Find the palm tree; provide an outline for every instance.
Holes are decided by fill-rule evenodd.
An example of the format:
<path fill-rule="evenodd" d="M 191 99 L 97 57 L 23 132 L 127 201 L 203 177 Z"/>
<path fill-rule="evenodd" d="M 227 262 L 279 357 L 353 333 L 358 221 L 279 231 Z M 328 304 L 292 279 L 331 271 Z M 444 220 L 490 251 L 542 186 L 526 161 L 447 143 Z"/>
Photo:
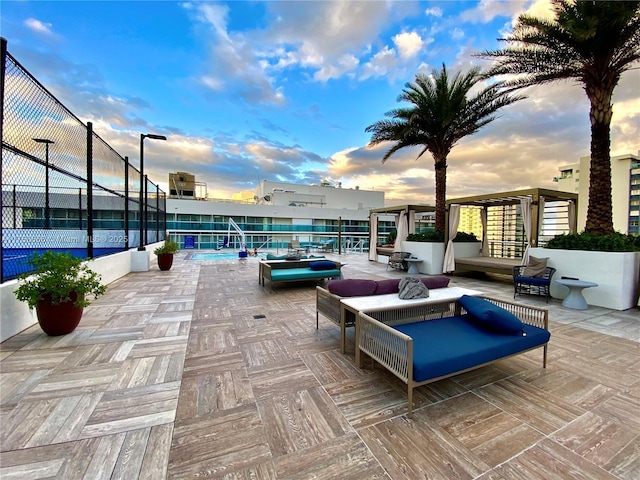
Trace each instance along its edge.
<path fill-rule="evenodd" d="M 461 139 L 476 132 L 482 127 L 492 122 L 496 117 L 497 110 L 525 97 L 517 96 L 510 96 L 502 90 L 502 82 L 497 82 L 483 89 L 473 97 L 467 98 L 470 91 L 484 78 L 480 68 L 473 68 L 467 74 L 457 73 L 451 83 L 444 63 L 441 71 L 434 70 L 431 76 L 418 73 L 415 78 L 415 84 L 407 82 L 405 88 L 398 98 L 398 102 L 409 102 L 411 106 L 392 110 L 384 114 L 388 119 L 378 121 L 367 127 L 365 131 L 372 134 L 370 142 L 371 146 L 384 142 L 395 142 L 382 159 L 382 164 L 397 151 L 406 147 L 423 146 L 416 160 L 427 151 L 431 153 L 435 163 L 436 214 L 435 229 L 444 233 L 445 227 L 446 184 L 447 158 L 454 145 Z"/>
<path fill-rule="evenodd" d="M 591 152 L 589 198 L 585 231 L 592 234 L 602 235 L 614 232 L 612 214 L 610 149 L 610 127 L 613 110 L 611 102 L 614 90 L 623 72 L 627 71 L 640 57 L 640 1 L 583 1 L 552 0 L 556 19 L 546 20 L 524 14 L 520 16 L 510 36 L 499 40 L 508 44 L 505 49 L 483 52 L 478 57 L 497 59 L 497 63 L 489 70 L 488 75 L 516 75 L 505 83 L 511 90 L 567 79 L 575 80 L 583 87 L 590 102 L 591 142 Z"/>

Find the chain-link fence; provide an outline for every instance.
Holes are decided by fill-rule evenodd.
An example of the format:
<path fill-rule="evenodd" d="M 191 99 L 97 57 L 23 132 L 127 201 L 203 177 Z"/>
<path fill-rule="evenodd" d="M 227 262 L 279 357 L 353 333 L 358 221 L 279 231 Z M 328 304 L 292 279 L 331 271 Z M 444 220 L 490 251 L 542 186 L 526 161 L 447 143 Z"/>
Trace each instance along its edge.
<path fill-rule="evenodd" d="M 0 124 L 2 162 L 0 170 L 0 182 L 2 186 L 0 231 L 1 255 L 0 279 L 4 282 L 30 270 L 28 259 L 33 253 L 48 250 L 69 251 L 80 258 L 92 258 L 164 240 L 166 227 L 166 194 L 129 164 L 128 158 L 120 155 L 95 133 L 91 123 L 84 124 L 60 102 L 7 52 L 7 40 L 1 39 L 1 86 L 2 117 Z M 140 185 L 146 186 L 140 196 Z"/>

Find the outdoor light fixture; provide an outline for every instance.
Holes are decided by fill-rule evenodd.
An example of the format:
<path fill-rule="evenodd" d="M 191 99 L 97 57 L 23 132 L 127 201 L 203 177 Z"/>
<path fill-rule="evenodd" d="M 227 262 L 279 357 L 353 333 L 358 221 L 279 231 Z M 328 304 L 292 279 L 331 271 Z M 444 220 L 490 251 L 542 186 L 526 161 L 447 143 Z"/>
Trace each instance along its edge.
<path fill-rule="evenodd" d="M 147 138 L 157 140 L 167 140 L 166 136 L 153 134 L 140 134 L 140 183 L 139 206 L 139 234 L 140 234 L 138 251 L 144 251 L 145 247 L 143 244 L 144 224 L 143 217 L 143 201 L 145 185 L 144 172 L 144 139 Z"/>
<path fill-rule="evenodd" d="M 38 143 L 45 143 L 45 209 L 44 213 L 45 219 L 45 229 L 50 229 L 50 214 L 49 191 L 49 145 L 55 143 L 54 141 L 47 139 L 37 138 L 31 139 Z"/>

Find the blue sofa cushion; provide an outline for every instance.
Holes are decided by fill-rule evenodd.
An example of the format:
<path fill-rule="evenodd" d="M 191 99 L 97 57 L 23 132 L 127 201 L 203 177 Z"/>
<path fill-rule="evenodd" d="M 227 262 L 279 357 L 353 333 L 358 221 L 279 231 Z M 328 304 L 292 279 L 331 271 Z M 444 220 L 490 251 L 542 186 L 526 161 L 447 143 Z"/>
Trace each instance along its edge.
<path fill-rule="evenodd" d="M 325 278 L 332 277 L 337 277 L 341 275 L 341 271 L 337 269 L 331 270 L 319 270 L 315 271 L 308 268 L 297 268 L 277 269 L 271 271 L 271 281 L 288 281 Z"/>
<path fill-rule="evenodd" d="M 396 329 L 414 338 L 414 365 L 413 379 L 419 382 L 447 375 L 546 344 L 549 340 L 550 334 L 547 330 L 523 323 L 523 329 L 527 336 L 505 335 L 488 330 L 479 325 L 467 315 L 458 316 L 418 322 L 395 326 Z"/>
<path fill-rule="evenodd" d="M 549 285 L 551 280 L 547 279 L 538 277 L 516 276 L 514 279 L 514 283 L 522 283 L 540 286 Z"/>
<path fill-rule="evenodd" d="M 494 304 L 483 298 L 464 295 L 459 299 L 460 305 L 468 312 L 473 320 L 480 326 L 489 330 L 500 333 L 514 335 L 523 335 L 523 324 L 520 319 L 508 311 Z"/>
<path fill-rule="evenodd" d="M 267 253 L 266 258 L 268 260 L 285 260 L 286 256 L 287 255 L 282 255 L 280 256 L 269 253 Z"/>
<path fill-rule="evenodd" d="M 336 269 L 336 265 L 334 262 L 326 260 L 317 260 L 319 261 L 314 261 L 309 263 L 309 267 L 310 269 L 315 271 L 324 270 L 329 270 Z"/>

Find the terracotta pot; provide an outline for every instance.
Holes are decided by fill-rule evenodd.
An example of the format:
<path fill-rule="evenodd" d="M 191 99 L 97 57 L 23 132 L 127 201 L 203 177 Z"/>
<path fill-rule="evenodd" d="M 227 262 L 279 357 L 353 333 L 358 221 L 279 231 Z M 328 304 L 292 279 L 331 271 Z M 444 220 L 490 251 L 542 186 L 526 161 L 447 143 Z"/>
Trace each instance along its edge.
<path fill-rule="evenodd" d="M 160 270 L 165 271 L 170 270 L 172 266 L 174 254 L 170 253 L 166 253 L 164 254 L 159 254 L 157 255 L 158 261 L 158 265 Z"/>
<path fill-rule="evenodd" d="M 50 336 L 56 336 L 68 334 L 75 330 L 79 323 L 83 313 L 83 307 L 75 307 L 74 303 L 77 299 L 77 294 L 71 293 L 71 301 L 53 305 L 51 303 L 51 297 L 47 295 L 37 303 L 36 310 L 39 323 L 43 331 Z"/>

